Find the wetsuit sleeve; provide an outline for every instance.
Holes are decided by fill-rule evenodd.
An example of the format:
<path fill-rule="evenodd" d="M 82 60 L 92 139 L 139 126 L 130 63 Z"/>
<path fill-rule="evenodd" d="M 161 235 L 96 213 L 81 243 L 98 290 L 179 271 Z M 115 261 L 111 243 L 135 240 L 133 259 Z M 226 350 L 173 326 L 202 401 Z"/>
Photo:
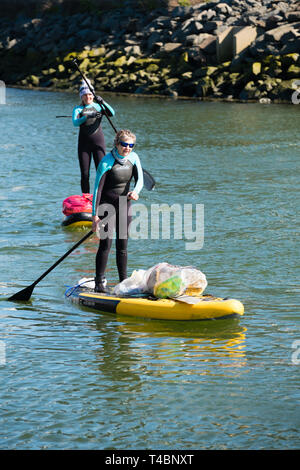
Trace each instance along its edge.
<path fill-rule="evenodd" d="M 98 102 L 97 105 L 99 107 L 99 111 L 103 112 L 105 109 L 105 111 L 109 117 L 111 117 L 115 115 L 115 111 L 114 110 L 109 104 L 104 101 L 102 101 L 101 104 L 101 106 Z"/>
<path fill-rule="evenodd" d="M 98 206 L 100 203 L 101 195 L 104 183 L 106 176 L 106 172 L 112 168 L 114 161 L 114 157 L 110 154 L 106 154 L 103 158 L 99 164 L 97 169 L 95 181 L 93 194 L 92 209 L 92 214 L 93 216 L 97 215 L 97 210 Z"/>
<path fill-rule="evenodd" d="M 97 214 L 97 210 L 101 196 L 103 186 L 103 184 L 100 192 L 100 182 L 103 177 L 105 175 L 103 171 L 103 164 L 99 163 L 97 170 L 95 180 L 93 195 L 92 206 L 92 216 L 98 215 Z M 98 204 L 97 202 L 98 199 Z"/>
<path fill-rule="evenodd" d="M 82 107 L 75 107 L 72 114 L 72 120 L 73 124 L 75 127 L 79 127 L 81 125 L 86 121 L 87 117 L 88 116 L 85 116 L 79 117 L 80 112 L 82 111 Z"/>
<path fill-rule="evenodd" d="M 109 117 L 111 117 L 115 115 L 115 111 L 114 110 L 109 104 L 104 101 L 103 105 L 105 109 L 105 110 Z"/>
<path fill-rule="evenodd" d="M 93 209 L 92 214 L 93 216 L 97 215 L 97 210 L 100 204 L 101 197 L 107 173 L 104 173 L 100 178 L 99 183 L 98 181 L 98 186 L 96 186 L 97 180 L 97 178 L 96 178 L 94 191 L 93 198 Z"/>
<path fill-rule="evenodd" d="M 136 166 L 137 174 L 137 180 L 135 185 L 134 190 L 137 194 L 139 194 L 143 187 L 144 183 L 143 176 L 143 172 L 139 157 L 138 156 L 136 153 L 135 156 L 134 165 Z"/>

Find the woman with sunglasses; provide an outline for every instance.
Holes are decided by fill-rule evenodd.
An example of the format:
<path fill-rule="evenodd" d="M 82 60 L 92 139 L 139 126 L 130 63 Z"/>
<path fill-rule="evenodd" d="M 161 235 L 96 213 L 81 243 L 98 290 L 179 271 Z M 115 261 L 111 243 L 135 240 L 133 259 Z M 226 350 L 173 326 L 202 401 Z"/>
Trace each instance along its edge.
<path fill-rule="evenodd" d="M 82 193 L 90 193 L 89 174 L 92 155 L 96 170 L 99 163 L 106 153 L 104 136 L 103 131 L 101 126 L 101 122 L 104 111 L 109 117 L 114 116 L 115 113 L 112 107 L 103 101 L 99 95 L 95 98 L 97 102 L 94 101 L 94 88 L 88 79 L 89 87 L 83 79 L 79 92 L 81 100 L 81 105 L 74 107 L 72 117 L 73 125 L 80 128 L 78 140 L 78 155 L 81 174 L 81 189 Z"/>
<path fill-rule="evenodd" d="M 106 279 L 104 275 L 112 242 L 113 231 L 116 230 L 116 261 L 120 282 L 127 278 L 127 255 L 128 229 L 131 219 L 131 200 L 138 200 L 140 192 L 143 186 L 143 172 L 138 155 L 133 150 L 136 141 L 136 137 L 130 130 L 121 130 L 115 135 L 114 146 L 111 152 L 104 156 L 97 169 L 93 198 L 93 223 L 92 230 L 95 232 L 101 220 L 99 248 L 96 257 L 96 265 L 95 292 L 105 292 Z M 135 181 L 134 190 L 130 190 L 130 183 L 133 177 Z M 99 208 L 101 212 L 100 218 L 98 215 Z"/>

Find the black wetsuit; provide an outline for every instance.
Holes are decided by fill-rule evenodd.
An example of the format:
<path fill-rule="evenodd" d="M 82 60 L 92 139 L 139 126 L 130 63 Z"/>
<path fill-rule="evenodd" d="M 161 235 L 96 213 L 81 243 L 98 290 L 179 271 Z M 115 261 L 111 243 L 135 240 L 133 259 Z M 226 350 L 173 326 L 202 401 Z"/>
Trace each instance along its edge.
<path fill-rule="evenodd" d="M 116 232 L 116 262 L 120 281 L 127 279 L 127 259 L 128 229 L 132 219 L 131 212 L 131 199 L 125 199 L 130 189 L 130 182 L 133 176 L 136 183 L 138 178 L 137 167 L 129 161 L 123 164 L 119 164 L 116 160 L 113 167 L 102 176 L 98 189 L 97 195 L 96 206 L 100 204 L 105 209 L 105 204 L 109 204 L 113 206 L 115 210 L 115 217 L 109 220 L 103 229 L 107 233 L 109 229 L 115 228 Z M 110 250 L 112 245 L 112 236 L 107 236 L 102 239 L 100 234 L 100 241 L 98 251 L 96 257 L 96 278 L 103 277 L 106 267 Z M 120 196 L 124 197 L 120 203 Z M 105 213 L 100 219 L 107 216 Z"/>
<path fill-rule="evenodd" d="M 73 111 L 73 123 L 76 127 L 80 126 L 78 142 L 78 155 L 81 174 L 81 189 L 82 193 L 90 193 L 89 174 L 90 170 L 91 158 L 93 157 L 96 170 L 106 152 L 104 136 L 101 125 L 101 121 L 103 113 L 102 109 L 98 103 L 93 103 L 86 106 L 77 106 Z M 104 101 L 102 105 L 109 116 L 114 115 L 114 110 L 106 103 Z"/>
<path fill-rule="evenodd" d="M 82 193 L 90 193 L 89 175 L 90 171 L 91 157 L 93 157 L 94 164 L 96 169 L 106 152 L 104 136 L 100 123 L 98 128 L 95 132 L 90 135 L 86 133 L 84 129 L 84 125 L 81 126 L 79 134 L 78 145 L 78 154 L 79 162 L 81 173 L 81 189 Z"/>

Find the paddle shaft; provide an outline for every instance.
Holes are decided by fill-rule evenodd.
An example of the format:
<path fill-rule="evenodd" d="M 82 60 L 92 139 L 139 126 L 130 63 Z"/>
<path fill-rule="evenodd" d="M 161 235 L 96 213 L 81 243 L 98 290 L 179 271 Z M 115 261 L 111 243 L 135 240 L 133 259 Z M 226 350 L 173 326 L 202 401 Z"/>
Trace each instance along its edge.
<path fill-rule="evenodd" d="M 34 288 L 39 282 L 57 266 L 72 252 L 82 243 L 94 233 L 92 230 L 86 234 L 62 256 L 48 269 L 37 279 L 29 286 L 28 287 L 23 289 L 12 296 L 7 299 L 9 300 L 29 300 L 29 299 Z"/>
<path fill-rule="evenodd" d="M 82 243 L 94 233 L 92 230 L 91 230 L 74 245 L 62 256 L 46 271 L 31 285 L 35 285 L 38 283 L 48 274 L 57 266 L 70 254 Z"/>
<path fill-rule="evenodd" d="M 91 93 L 94 97 L 96 101 L 100 105 L 103 112 L 103 113 L 109 122 L 116 134 L 117 130 L 111 120 L 106 111 L 105 107 L 98 101 L 94 91 L 93 90 L 90 85 L 83 73 L 81 71 L 77 62 L 76 58 L 74 58 L 72 62 L 75 65 L 81 76 L 87 85 Z M 145 185 L 146 189 L 150 191 L 154 189 L 155 185 L 156 184 L 154 179 L 151 175 L 150 173 L 143 169 Z"/>

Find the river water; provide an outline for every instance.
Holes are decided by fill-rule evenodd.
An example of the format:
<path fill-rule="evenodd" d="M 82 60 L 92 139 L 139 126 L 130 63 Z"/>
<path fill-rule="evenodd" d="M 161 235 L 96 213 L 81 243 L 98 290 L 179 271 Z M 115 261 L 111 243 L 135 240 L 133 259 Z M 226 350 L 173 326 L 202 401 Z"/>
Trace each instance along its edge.
<path fill-rule="evenodd" d="M 0 179 L 1 218 L 0 249 L 0 317 L 0 364 L 1 384 L 0 449 L 299 449 L 299 383 L 300 361 L 299 300 L 299 149 L 300 106 L 199 102 L 105 96 L 117 112 L 113 122 L 117 128 L 129 128 L 137 134 L 137 151 L 144 165 L 155 177 L 157 185 L 153 192 L 143 191 L 139 202 L 150 208 L 152 204 L 201 204 L 204 209 L 204 244 L 188 250 L 185 238 L 132 239 L 129 243 L 129 274 L 135 269 L 146 269 L 159 262 L 195 266 L 204 272 L 208 281 L 207 293 L 240 299 L 246 308 L 242 319 L 198 322 L 155 321 L 114 316 L 81 308 L 64 297 L 66 286 L 74 285 L 82 276 L 93 276 L 97 237 L 91 237 L 36 286 L 29 303 L 7 302 L 8 296 L 31 284 L 84 234 L 83 230 L 62 228 L 62 202 L 68 195 L 80 193 L 79 170 L 77 159 L 77 132 L 68 118 L 56 118 L 57 115 L 70 115 L 79 97 L 73 94 L 7 89 L 6 104 L 1 104 Z M 118 282 L 113 251 L 109 260 L 108 277 L 110 283 Z M 108 150 L 115 134 L 109 124 L 103 122 Z"/>

